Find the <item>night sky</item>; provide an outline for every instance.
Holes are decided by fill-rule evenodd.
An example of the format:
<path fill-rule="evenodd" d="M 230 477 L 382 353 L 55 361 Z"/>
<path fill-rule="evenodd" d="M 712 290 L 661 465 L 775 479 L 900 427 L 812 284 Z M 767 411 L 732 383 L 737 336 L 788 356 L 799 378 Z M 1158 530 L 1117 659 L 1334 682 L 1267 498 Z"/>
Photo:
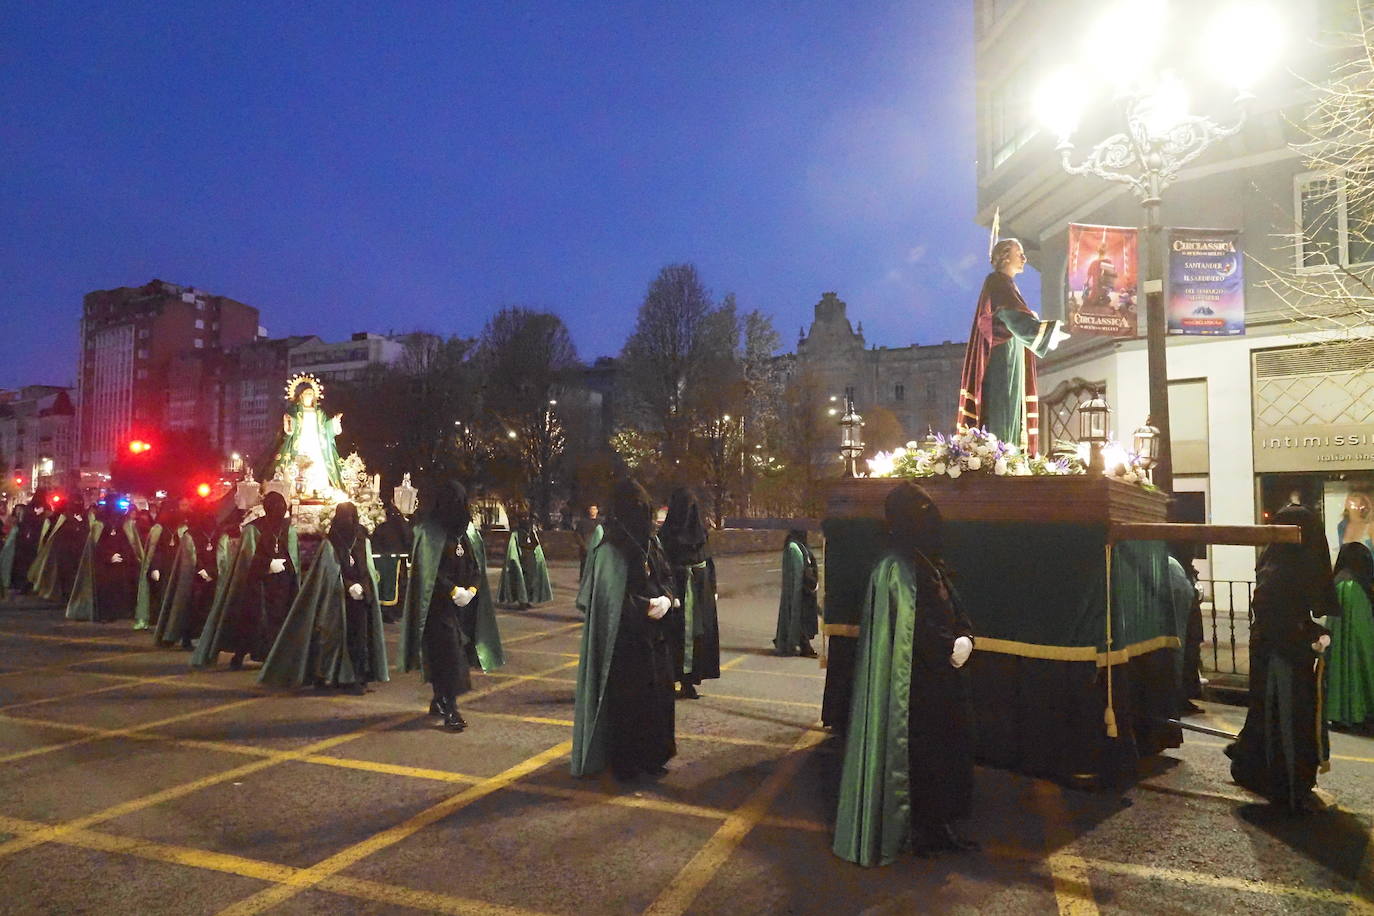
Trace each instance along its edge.
<path fill-rule="evenodd" d="M 649 282 L 666 263 L 693 261 L 714 296 L 735 292 L 741 308 L 770 312 L 789 350 L 822 291 L 837 290 L 872 344 L 895 346 L 965 339 L 986 254 L 987 232 L 973 223 L 975 188 L 971 0 L 899 2 L 481 3 L 22 3 L 11 0 L 0 37 L 0 200 L 7 239 L 0 247 L 0 386 L 73 381 L 81 294 L 158 278 L 232 297 L 258 307 L 269 334 L 314 333 L 333 341 L 359 330 L 477 334 L 490 313 L 507 304 L 553 310 L 565 317 L 584 360 L 618 352 Z"/>

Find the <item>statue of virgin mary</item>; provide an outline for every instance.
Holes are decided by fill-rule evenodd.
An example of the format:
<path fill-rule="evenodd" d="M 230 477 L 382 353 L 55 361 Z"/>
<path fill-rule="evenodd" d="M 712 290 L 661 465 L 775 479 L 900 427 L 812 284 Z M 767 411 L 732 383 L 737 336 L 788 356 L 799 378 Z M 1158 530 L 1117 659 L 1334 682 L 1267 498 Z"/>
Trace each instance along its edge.
<path fill-rule="evenodd" d="M 287 382 L 286 393 L 290 403 L 283 416 L 283 441 L 273 461 L 273 473 L 284 467 L 288 479 L 302 479 L 304 484 L 299 495 L 305 497 L 324 497 L 342 490 L 341 465 L 334 438 L 342 432 L 341 413 L 329 418 L 319 406 L 323 396 L 323 387 L 313 375 L 296 375 Z"/>

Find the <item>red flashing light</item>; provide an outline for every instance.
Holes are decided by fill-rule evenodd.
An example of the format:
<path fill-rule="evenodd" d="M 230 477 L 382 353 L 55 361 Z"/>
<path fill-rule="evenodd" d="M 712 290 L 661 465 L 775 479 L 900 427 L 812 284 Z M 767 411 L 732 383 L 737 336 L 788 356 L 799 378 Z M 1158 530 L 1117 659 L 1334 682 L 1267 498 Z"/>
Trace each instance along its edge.
<path fill-rule="evenodd" d="M 22 475 L 17 475 L 13 478 L 15 486 L 23 486 L 24 483 L 24 479 Z"/>
<path fill-rule="evenodd" d="M 51 504 L 54 506 L 61 504 L 64 500 L 64 497 L 60 494 L 53 494 L 50 499 Z"/>
<path fill-rule="evenodd" d="M 196 491 L 199 497 L 204 498 L 208 497 L 211 492 L 211 486 L 207 483 L 202 483 L 197 486 Z"/>
<path fill-rule="evenodd" d="M 131 454 L 140 454 L 148 452 L 152 448 L 151 444 L 146 441 L 137 439 L 129 441 L 128 449 Z"/>

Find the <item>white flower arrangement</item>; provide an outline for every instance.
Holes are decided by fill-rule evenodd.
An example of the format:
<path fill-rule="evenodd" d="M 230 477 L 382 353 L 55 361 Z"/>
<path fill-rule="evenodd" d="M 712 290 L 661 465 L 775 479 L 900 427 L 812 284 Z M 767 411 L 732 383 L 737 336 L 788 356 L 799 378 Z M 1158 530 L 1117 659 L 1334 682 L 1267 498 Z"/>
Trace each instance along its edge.
<path fill-rule="evenodd" d="M 953 435 L 936 435 L 934 442 L 926 445 L 913 441 L 890 452 L 881 452 L 867 462 L 870 477 L 905 477 L 918 478 L 946 476 L 954 480 L 966 473 L 997 476 L 1050 476 L 1085 475 L 1088 467 L 1079 457 L 1028 456 L 1016 446 L 1003 442 L 985 430 L 960 427 Z M 1151 486 L 1137 459 L 1115 445 L 1103 451 L 1108 458 L 1104 475 L 1146 487 Z"/>

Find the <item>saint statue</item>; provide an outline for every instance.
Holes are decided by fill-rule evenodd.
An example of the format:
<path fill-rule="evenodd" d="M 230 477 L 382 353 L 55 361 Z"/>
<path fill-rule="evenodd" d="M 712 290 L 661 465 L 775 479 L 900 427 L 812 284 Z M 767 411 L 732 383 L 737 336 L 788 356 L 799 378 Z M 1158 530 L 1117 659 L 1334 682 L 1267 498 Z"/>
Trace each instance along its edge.
<path fill-rule="evenodd" d="M 1056 320 L 1043 321 L 1028 307 L 1013 278 L 1024 270 L 1027 260 L 1019 240 L 1005 238 L 994 245 L 990 258 L 993 270 L 984 281 L 965 355 L 956 425 L 969 428 L 984 428 L 1001 440 L 1032 454 L 1039 453 L 1039 413 L 1035 362 L 1026 356 L 1043 357 L 1069 335 Z"/>
<path fill-rule="evenodd" d="M 342 490 L 341 465 L 334 438 L 342 432 L 341 413 L 329 418 L 319 406 L 323 396 L 323 387 L 313 375 L 296 375 L 288 381 L 285 391 L 290 402 L 283 416 L 283 438 L 273 462 L 273 471 L 285 469 L 287 478 L 299 480 L 299 496 L 326 496 Z"/>

